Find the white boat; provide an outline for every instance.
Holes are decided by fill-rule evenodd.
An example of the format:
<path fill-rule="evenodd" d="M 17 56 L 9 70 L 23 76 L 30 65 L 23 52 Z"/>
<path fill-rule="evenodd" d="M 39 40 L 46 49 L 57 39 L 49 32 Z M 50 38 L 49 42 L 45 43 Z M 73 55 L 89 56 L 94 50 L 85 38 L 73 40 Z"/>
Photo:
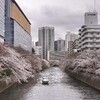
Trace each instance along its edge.
<path fill-rule="evenodd" d="M 49 80 L 48 77 L 43 77 L 42 80 L 42 84 L 49 84 Z"/>

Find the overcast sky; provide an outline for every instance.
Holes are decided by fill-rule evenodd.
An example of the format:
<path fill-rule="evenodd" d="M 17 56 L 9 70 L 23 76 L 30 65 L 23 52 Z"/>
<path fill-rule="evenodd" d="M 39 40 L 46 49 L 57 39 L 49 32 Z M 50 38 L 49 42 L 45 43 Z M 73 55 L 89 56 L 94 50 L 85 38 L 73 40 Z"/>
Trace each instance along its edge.
<path fill-rule="evenodd" d="M 76 33 L 78 33 L 78 29 L 84 24 L 84 13 L 88 11 L 93 11 L 94 9 L 94 0 L 16 0 L 16 1 L 19 5 L 23 11 L 30 21 L 32 25 L 32 32 L 31 30 L 32 35 L 32 39 L 33 41 L 37 41 L 38 39 L 38 28 L 41 27 L 46 26 L 50 26 L 55 27 L 55 38 L 57 39 L 61 38 L 64 39 L 65 37 L 66 32 L 68 31 Z M 100 0 L 96 0 L 96 7 L 95 7 L 97 12 L 100 13 Z M 99 20 L 100 22 L 100 19 Z"/>

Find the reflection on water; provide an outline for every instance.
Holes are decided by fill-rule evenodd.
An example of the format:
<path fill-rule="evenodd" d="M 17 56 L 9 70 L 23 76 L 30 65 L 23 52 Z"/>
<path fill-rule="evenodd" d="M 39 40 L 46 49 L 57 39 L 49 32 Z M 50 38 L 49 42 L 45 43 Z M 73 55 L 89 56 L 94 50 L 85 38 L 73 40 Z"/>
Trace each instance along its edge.
<path fill-rule="evenodd" d="M 63 72 L 58 68 L 51 68 L 47 70 L 43 72 L 42 72 L 38 78 L 34 80 L 31 80 L 28 84 L 20 85 L 15 85 L 7 90 L 1 94 L 0 95 L 0 100 L 100 100 L 100 92 L 90 87 L 89 86 L 82 83 L 70 77 Z M 41 82 L 42 77 L 43 77 L 46 76 L 49 78 L 50 84 L 48 85 L 42 85 Z"/>

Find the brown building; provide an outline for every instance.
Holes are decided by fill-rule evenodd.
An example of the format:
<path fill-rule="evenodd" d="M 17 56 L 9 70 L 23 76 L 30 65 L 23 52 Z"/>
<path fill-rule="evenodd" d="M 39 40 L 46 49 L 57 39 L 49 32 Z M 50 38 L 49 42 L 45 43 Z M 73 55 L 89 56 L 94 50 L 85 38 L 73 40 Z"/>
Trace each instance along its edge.
<path fill-rule="evenodd" d="M 21 47 L 29 51 L 31 51 L 32 45 L 31 29 L 31 24 L 30 22 L 19 6 L 16 2 L 15 0 L 5 0 L 5 43 L 8 44 L 19 47 Z"/>

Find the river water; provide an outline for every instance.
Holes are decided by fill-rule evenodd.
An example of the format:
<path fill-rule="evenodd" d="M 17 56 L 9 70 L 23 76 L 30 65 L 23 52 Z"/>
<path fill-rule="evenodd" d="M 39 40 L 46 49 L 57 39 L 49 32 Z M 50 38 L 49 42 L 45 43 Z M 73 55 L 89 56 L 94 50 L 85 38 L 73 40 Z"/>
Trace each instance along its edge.
<path fill-rule="evenodd" d="M 66 74 L 62 71 L 61 72 L 60 68 L 55 67 L 53 68 L 48 69 L 41 73 L 40 74 L 35 80 L 30 80 L 30 82 L 28 83 L 26 83 L 22 85 L 15 85 L 11 87 L 7 90 L 0 94 L 0 100 L 100 100 L 100 91 L 98 91 L 87 85 L 72 78 Z M 42 77 L 45 77 L 46 75 L 49 79 L 50 84 L 48 85 L 42 85 L 41 82 Z"/>

